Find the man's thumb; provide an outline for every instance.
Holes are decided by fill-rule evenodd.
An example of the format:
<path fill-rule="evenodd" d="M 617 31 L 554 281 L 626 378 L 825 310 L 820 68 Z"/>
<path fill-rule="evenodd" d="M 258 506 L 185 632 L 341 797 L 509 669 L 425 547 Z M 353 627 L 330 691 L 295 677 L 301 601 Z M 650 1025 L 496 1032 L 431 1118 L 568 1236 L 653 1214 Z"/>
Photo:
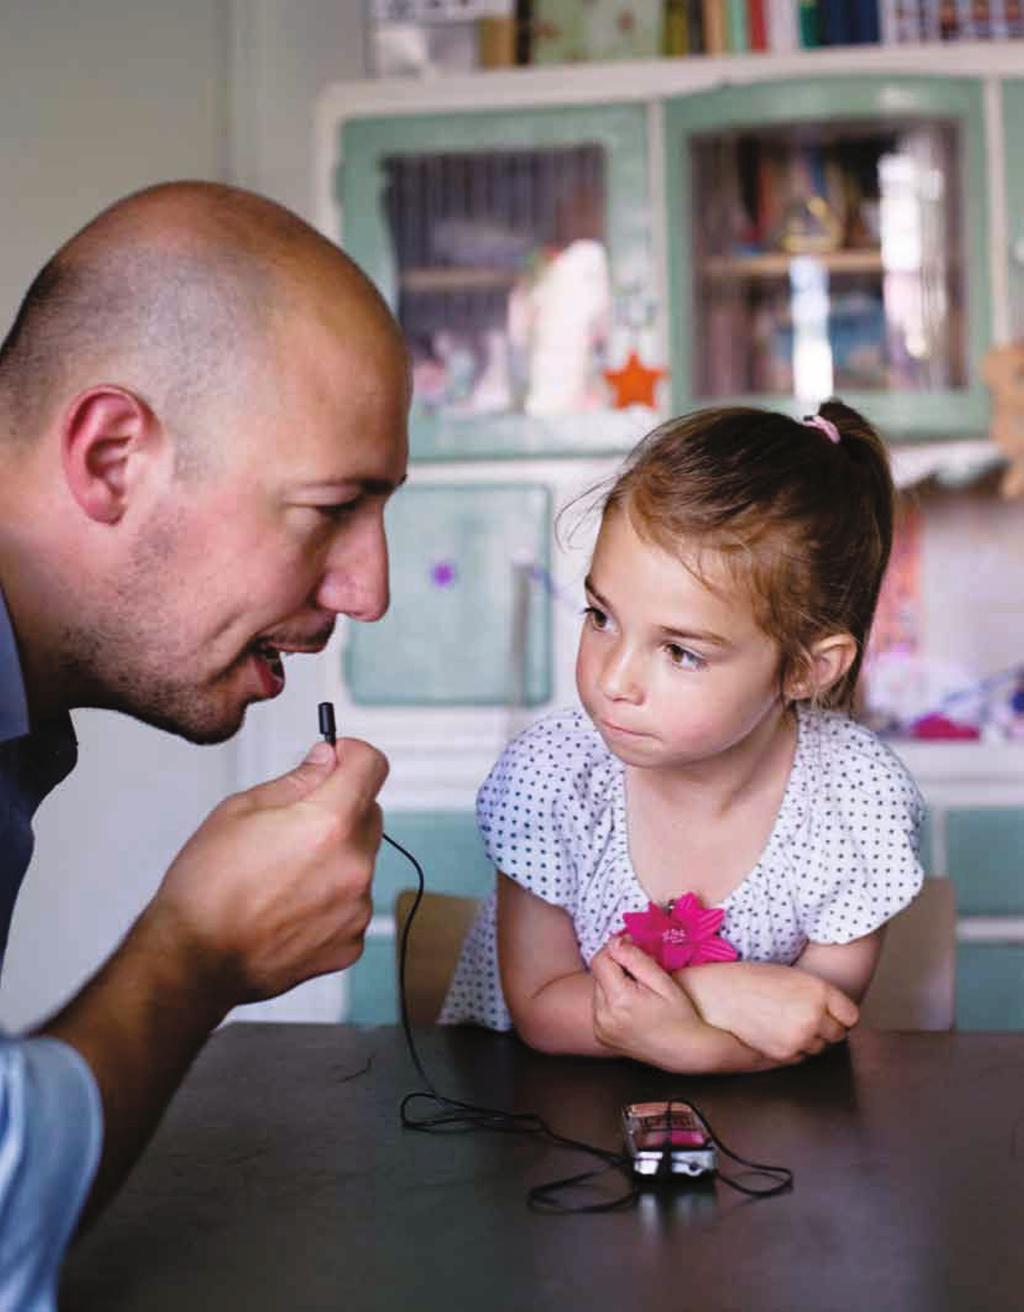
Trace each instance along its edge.
<path fill-rule="evenodd" d="M 285 806 L 298 801 L 310 794 L 331 774 L 337 763 L 335 749 L 323 740 L 313 744 L 302 762 L 286 774 L 248 790 L 249 800 L 259 806 Z"/>

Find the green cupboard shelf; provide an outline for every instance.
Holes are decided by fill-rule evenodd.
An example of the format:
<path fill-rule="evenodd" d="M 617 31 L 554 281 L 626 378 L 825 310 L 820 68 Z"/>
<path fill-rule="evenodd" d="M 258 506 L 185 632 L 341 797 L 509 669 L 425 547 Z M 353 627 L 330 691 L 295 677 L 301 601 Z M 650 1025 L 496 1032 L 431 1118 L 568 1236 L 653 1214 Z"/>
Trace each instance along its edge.
<path fill-rule="evenodd" d="M 979 369 L 991 338 L 991 293 L 985 245 L 988 228 L 982 86 L 978 79 L 842 76 L 730 87 L 671 99 L 666 106 L 666 172 L 673 406 L 678 412 L 708 404 L 746 403 L 801 412 L 833 392 L 868 414 L 891 440 L 979 434 L 987 428 L 988 400 Z"/>
<path fill-rule="evenodd" d="M 621 105 L 349 119 L 340 126 L 342 160 L 334 192 L 341 205 L 343 244 L 378 286 L 403 326 L 413 358 L 412 455 L 423 460 L 586 454 L 625 451 L 655 422 L 652 407 L 612 408 L 602 370 L 619 366 L 656 319 L 646 115 L 643 105 Z"/>

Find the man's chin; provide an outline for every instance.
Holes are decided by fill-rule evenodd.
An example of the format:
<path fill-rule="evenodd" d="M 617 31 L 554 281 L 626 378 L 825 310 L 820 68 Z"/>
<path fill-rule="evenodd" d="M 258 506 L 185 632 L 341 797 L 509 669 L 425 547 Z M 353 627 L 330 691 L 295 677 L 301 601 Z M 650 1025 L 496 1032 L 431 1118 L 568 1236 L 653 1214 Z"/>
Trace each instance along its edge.
<path fill-rule="evenodd" d="M 176 713 L 150 709 L 134 709 L 127 712 L 151 726 L 179 737 L 195 745 L 215 745 L 228 741 L 239 731 L 244 721 L 246 710 L 245 705 L 232 711 L 216 716 L 185 712 Z"/>

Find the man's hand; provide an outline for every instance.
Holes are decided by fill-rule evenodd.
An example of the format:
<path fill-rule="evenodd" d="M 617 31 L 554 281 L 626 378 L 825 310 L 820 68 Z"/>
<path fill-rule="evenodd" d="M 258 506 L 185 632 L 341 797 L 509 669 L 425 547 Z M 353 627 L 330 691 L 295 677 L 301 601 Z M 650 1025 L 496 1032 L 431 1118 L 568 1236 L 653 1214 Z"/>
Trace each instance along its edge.
<path fill-rule="evenodd" d="M 372 909 L 370 883 L 383 827 L 376 798 L 388 772 L 385 758 L 370 745 L 357 740 L 340 740 L 336 748 L 317 743 L 302 764 L 287 775 L 233 796 L 216 808 L 175 859 L 145 916 L 152 929 L 176 936 L 183 950 L 194 955 L 195 969 L 227 992 L 228 1005 L 273 996 L 308 978 L 346 967 L 358 958 Z"/>
<path fill-rule="evenodd" d="M 371 911 L 370 881 L 381 834 L 381 813 L 375 799 L 388 771 L 384 757 L 364 742 L 346 739 L 333 748 L 318 743 L 300 766 L 281 778 L 232 797 L 217 807 L 176 858 L 155 896 L 112 957 L 65 1008 L 45 1025 L 42 1031 L 75 1047 L 93 1070 L 104 1107 L 104 1150 L 87 1215 L 91 1215 L 116 1187 L 144 1145 L 180 1079 L 214 1027 L 234 1004 L 277 994 L 310 977 L 347 966 L 358 957 Z"/>
<path fill-rule="evenodd" d="M 836 986 L 798 967 L 759 963 L 733 962 L 695 966 L 676 972 L 674 979 L 681 985 L 707 1024 L 729 1032 L 746 1045 L 779 1063 L 820 1052 L 829 1044 L 842 1040 L 860 1016 L 856 1004 Z"/>

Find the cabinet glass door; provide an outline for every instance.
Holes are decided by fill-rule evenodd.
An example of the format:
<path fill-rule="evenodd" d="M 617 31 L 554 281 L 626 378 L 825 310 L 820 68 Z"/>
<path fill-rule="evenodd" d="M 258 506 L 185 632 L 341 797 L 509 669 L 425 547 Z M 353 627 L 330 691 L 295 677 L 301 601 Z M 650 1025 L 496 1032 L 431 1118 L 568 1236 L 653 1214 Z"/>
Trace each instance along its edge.
<path fill-rule="evenodd" d="M 1011 341 L 1024 342 L 1024 164 L 1016 131 L 1024 120 L 1024 80 L 1012 79 L 1003 83 L 1003 135 L 1005 143 L 1005 178 L 1009 249 L 1007 255 L 1009 330 Z"/>
<path fill-rule="evenodd" d="M 673 291 L 677 297 L 675 360 L 680 408 L 744 401 L 806 411 L 835 393 L 862 409 L 891 436 L 965 435 L 984 427 L 985 398 L 977 367 L 989 334 L 988 280 L 982 250 L 985 230 L 980 131 L 980 91 L 975 85 L 838 79 L 834 84 L 761 85 L 679 100 L 670 107 L 670 192 L 680 204 L 673 232 Z"/>
<path fill-rule="evenodd" d="M 413 451 L 421 457 L 587 452 L 625 448 L 654 421 L 653 405 L 620 406 L 605 374 L 621 365 L 632 351 L 649 360 L 655 314 L 651 269 L 645 114 L 642 106 L 354 120 L 342 127 L 341 195 L 344 245 L 375 280 L 393 307 L 409 342 L 414 372 Z"/>

